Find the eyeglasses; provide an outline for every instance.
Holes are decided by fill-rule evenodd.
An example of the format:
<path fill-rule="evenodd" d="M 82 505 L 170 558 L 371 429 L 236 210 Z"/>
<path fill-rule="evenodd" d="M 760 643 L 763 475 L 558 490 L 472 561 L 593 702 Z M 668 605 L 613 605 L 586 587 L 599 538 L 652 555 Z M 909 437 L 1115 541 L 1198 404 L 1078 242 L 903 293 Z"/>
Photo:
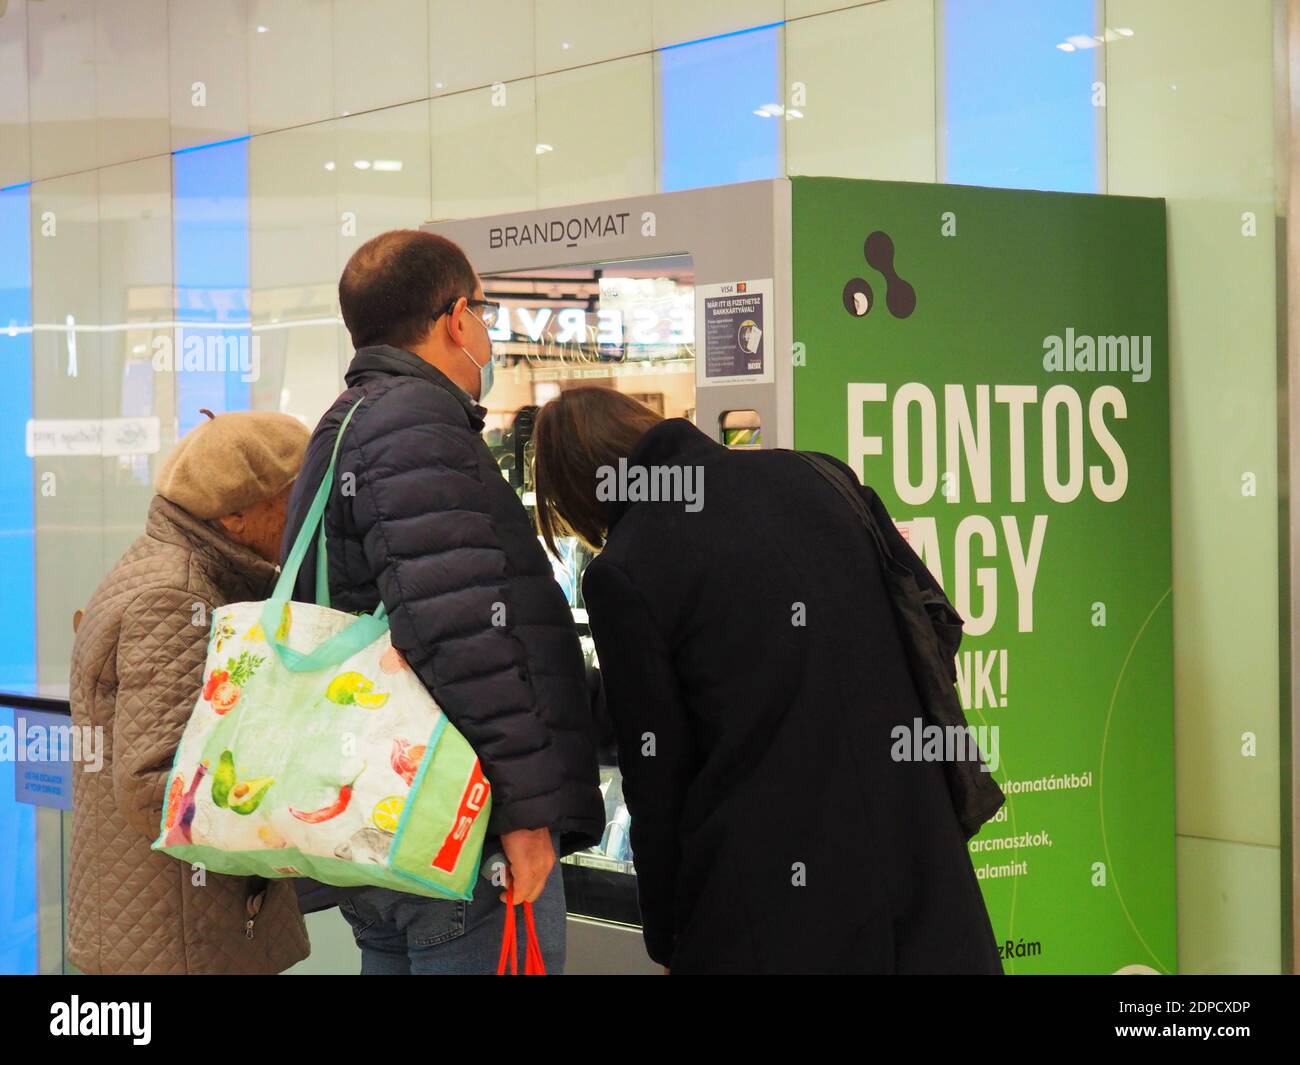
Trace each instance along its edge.
<path fill-rule="evenodd" d="M 472 298 L 467 300 L 467 306 L 479 308 L 479 318 L 488 329 L 492 329 L 496 324 L 500 311 L 500 303 L 496 301 L 481 300 Z M 458 300 L 454 300 L 442 310 L 433 315 L 431 320 L 436 321 L 441 317 L 451 312 Z"/>

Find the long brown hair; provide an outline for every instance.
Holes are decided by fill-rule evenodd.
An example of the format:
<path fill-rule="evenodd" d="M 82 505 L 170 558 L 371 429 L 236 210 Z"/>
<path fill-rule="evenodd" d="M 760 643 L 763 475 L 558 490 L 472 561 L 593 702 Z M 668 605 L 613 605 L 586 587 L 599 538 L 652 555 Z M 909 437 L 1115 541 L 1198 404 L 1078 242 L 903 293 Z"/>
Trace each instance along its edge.
<path fill-rule="evenodd" d="M 593 550 L 602 547 L 608 527 L 607 504 L 596 497 L 597 479 L 600 467 L 615 467 L 620 458 L 627 458 L 644 433 L 663 419 L 648 407 L 612 388 L 585 386 L 565 390 L 538 410 L 533 430 L 537 527 L 550 552 L 558 555 L 556 536 L 575 535 Z"/>

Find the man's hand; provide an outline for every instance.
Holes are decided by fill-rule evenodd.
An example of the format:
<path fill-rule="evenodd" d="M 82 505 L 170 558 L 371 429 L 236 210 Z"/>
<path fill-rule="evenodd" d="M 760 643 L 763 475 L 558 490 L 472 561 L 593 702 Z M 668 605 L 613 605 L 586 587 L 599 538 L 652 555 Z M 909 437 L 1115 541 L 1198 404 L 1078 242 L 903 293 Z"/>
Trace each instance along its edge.
<path fill-rule="evenodd" d="M 534 902 L 540 895 L 555 864 L 556 858 L 549 828 L 515 830 L 504 834 L 501 839 L 508 866 L 506 877 L 507 887 L 513 887 L 515 903 Z M 500 897 L 504 903 L 507 896 L 503 893 Z"/>

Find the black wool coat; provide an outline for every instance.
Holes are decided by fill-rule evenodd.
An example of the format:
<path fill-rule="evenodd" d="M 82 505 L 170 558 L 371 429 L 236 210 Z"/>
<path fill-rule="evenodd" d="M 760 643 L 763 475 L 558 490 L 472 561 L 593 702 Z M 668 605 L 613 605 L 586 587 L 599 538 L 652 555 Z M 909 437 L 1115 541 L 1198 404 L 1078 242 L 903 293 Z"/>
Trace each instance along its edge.
<path fill-rule="evenodd" d="M 564 854 L 599 842 L 604 824 L 589 695 L 581 651 L 569 608 L 526 511 L 481 438 L 484 410 L 433 366 L 404 350 L 378 345 L 358 350 L 345 376 L 348 387 L 323 416 L 309 442 L 304 467 L 293 489 L 281 556 L 288 553 L 326 469 L 341 422 L 358 398 L 366 397 L 350 421 L 340 447 L 334 485 L 324 518 L 332 606 L 347 611 L 370 611 L 384 600 L 393 642 L 477 754 L 492 788 L 491 832 L 546 827 L 559 832 Z M 300 569 L 293 599 L 315 602 L 315 542 Z"/>
<path fill-rule="evenodd" d="M 1000 973 L 994 936 L 940 764 L 894 762 L 892 729 L 923 716 L 879 569 L 877 553 L 858 517 L 819 475 L 789 451 L 729 451 L 680 418 L 649 429 L 628 459 L 628 467 L 674 466 L 702 471 L 702 505 L 693 513 L 680 502 L 612 502 L 607 546 L 586 569 L 583 588 L 618 742 L 648 954 L 674 972 L 917 973 Z M 890 522 L 895 553 L 929 576 Z"/>

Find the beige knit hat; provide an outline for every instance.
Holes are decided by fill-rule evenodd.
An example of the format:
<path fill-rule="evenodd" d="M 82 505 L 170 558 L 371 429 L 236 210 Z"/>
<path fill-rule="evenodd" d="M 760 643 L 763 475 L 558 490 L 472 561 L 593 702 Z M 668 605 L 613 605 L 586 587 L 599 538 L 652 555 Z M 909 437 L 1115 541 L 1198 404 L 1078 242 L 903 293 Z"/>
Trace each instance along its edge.
<path fill-rule="evenodd" d="M 230 412 L 214 416 L 204 409 L 208 417 L 177 443 L 164 461 L 154 483 L 158 493 L 196 517 L 205 520 L 236 513 L 277 494 L 297 477 L 302 465 L 310 433 L 302 423 L 290 415 L 270 411 Z"/>

